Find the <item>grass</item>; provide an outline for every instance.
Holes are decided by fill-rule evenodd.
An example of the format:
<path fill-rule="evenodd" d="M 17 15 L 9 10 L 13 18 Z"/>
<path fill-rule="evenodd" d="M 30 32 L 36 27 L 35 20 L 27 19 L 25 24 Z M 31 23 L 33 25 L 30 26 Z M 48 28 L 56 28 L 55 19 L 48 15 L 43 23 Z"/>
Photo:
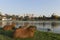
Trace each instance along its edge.
<path fill-rule="evenodd" d="M 23 38 L 25 39 L 20 38 L 14 39 L 13 36 L 13 31 L 5 31 L 1 29 L 0 32 L 0 40 L 60 40 L 60 34 L 58 34 L 47 32 L 36 31 L 34 37 L 32 38 Z"/>

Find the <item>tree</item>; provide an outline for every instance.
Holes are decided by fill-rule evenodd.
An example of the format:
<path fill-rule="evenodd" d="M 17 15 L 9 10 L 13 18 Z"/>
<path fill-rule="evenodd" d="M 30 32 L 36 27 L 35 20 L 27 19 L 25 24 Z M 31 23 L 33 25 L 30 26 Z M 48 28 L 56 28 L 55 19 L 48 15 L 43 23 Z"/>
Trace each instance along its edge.
<path fill-rule="evenodd" d="M 29 19 L 29 16 L 25 16 L 23 20 L 26 21 L 30 20 Z"/>
<path fill-rule="evenodd" d="M 23 20 L 23 16 L 22 16 L 18 18 L 20 19 L 18 20 Z"/>
<path fill-rule="evenodd" d="M 16 16 L 14 15 L 12 15 L 12 20 L 16 20 Z"/>

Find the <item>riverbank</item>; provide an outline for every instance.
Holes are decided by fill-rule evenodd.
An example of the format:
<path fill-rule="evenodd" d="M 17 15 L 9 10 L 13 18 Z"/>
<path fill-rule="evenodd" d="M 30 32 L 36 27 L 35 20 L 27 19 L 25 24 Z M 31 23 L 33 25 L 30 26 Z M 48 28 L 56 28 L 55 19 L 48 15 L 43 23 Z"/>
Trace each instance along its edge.
<path fill-rule="evenodd" d="M 35 21 L 22 21 L 14 20 L 8 21 L 10 20 L 3 20 L 5 21 L 0 20 L 0 22 L 13 22 L 24 23 L 26 22 L 31 23 L 51 23 L 55 22 L 56 23 L 60 23 L 60 20 L 47 20 Z"/>
<path fill-rule="evenodd" d="M 13 31 L 6 31 L 0 30 L 0 40 L 60 40 L 60 34 L 58 34 L 47 32 L 36 31 L 34 37 L 32 38 L 27 38 L 23 39 L 19 38 L 15 39 L 12 37 L 13 33 Z"/>

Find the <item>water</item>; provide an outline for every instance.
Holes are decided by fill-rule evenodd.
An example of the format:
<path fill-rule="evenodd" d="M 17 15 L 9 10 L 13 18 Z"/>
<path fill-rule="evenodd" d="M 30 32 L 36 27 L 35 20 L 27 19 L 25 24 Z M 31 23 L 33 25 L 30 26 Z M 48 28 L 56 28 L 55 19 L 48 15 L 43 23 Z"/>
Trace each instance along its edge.
<path fill-rule="evenodd" d="M 38 21 L 35 22 L 27 21 L 28 22 L 32 25 L 35 25 L 37 28 L 37 30 L 42 31 L 49 32 L 60 33 L 60 22 L 36 22 Z M 16 24 L 16 26 L 15 24 L 16 28 L 20 28 L 18 27 L 24 25 L 24 24 L 26 21 L 0 21 L 0 27 L 4 27 L 6 25 L 14 23 Z"/>

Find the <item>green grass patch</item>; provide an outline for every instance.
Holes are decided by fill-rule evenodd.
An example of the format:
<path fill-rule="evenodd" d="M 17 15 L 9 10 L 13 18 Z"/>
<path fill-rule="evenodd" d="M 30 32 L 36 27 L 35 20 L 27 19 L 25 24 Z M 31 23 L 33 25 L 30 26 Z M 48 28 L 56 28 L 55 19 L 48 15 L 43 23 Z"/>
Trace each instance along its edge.
<path fill-rule="evenodd" d="M 32 38 L 23 38 L 25 39 L 21 38 L 14 39 L 13 36 L 13 31 L 5 31 L 1 29 L 0 30 L 0 40 L 60 40 L 60 34 L 53 33 L 47 32 L 36 31 L 34 37 Z"/>

